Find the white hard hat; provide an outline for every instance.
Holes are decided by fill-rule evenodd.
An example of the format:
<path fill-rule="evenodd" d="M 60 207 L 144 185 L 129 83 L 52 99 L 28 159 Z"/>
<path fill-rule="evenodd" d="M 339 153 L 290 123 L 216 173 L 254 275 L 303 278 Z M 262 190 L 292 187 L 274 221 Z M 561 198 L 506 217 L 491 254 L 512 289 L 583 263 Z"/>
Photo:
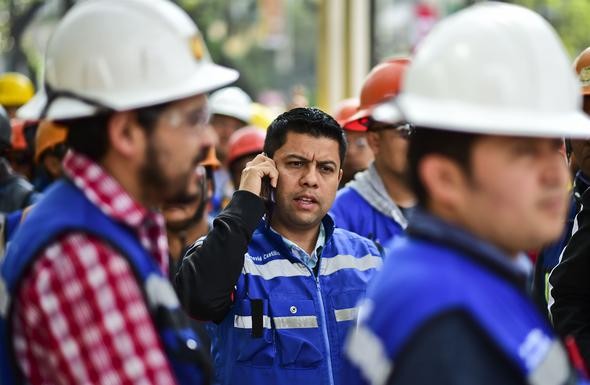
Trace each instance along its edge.
<path fill-rule="evenodd" d="M 48 44 L 45 63 L 45 87 L 27 104 L 18 111 L 20 118 L 37 119 L 45 111 L 45 118 L 52 120 L 67 119 L 94 115 L 100 107 L 121 111 L 154 105 L 208 92 L 235 81 L 238 76 L 237 71 L 216 65 L 211 61 L 205 44 L 196 25 L 183 10 L 168 0 L 89 0 L 77 3 L 59 24 Z M 46 108 L 47 100 L 53 97 L 54 101 Z"/>
<path fill-rule="evenodd" d="M 212 93 L 209 99 L 209 106 L 211 114 L 218 114 L 233 117 L 246 123 L 249 123 L 251 119 L 253 110 L 252 99 L 241 89 L 237 87 L 227 87 Z"/>
<path fill-rule="evenodd" d="M 455 14 L 440 22 L 418 48 L 417 53 L 406 74 L 402 93 L 395 101 L 376 110 L 372 116 L 377 120 L 394 121 L 405 120 L 419 127 L 495 135 L 547 137 L 590 137 L 590 121 L 582 111 L 579 85 L 562 44 L 551 26 L 540 15 L 520 6 L 491 2 L 477 4 Z"/>

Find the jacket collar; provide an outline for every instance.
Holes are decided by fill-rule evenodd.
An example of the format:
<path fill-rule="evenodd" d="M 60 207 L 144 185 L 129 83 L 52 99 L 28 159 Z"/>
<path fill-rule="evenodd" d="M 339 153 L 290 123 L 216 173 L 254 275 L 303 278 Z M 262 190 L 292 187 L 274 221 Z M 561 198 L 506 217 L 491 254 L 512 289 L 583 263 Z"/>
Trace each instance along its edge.
<path fill-rule="evenodd" d="M 463 255 L 510 281 L 514 284 L 522 288 L 526 287 L 527 279 L 527 275 L 517 264 L 514 259 L 490 243 L 483 240 L 477 237 L 471 233 L 461 228 L 449 223 L 438 217 L 428 213 L 422 209 L 416 209 L 407 228 L 407 232 L 411 237 L 425 239 L 445 246 L 449 248 L 458 250 Z"/>
<path fill-rule="evenodd" d="M 289 249 L 283 240 L 281 235 L 271 229 L 269 222 L 268 223 L 264 217 L 260 222 L 258 226 L 257 230 L 267 239 L 271 242 L 273 247 L 284 255 L 292 255 Z M 331 241 L 335 226 L 334 222 L 330 215 L 326 214 L 322 220 L 322 223 L 324 227 L 325 234 L 324 249 Z"/>

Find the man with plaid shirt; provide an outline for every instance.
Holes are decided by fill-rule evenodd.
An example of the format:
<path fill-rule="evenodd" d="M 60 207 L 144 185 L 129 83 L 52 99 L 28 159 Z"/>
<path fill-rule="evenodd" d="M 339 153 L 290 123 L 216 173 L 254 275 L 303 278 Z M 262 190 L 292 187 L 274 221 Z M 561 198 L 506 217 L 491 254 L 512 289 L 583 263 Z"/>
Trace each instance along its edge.
<path fill-rule="evenodd" d="M 154 208 L 166 203 L 183 202 L 197 165 L 210 145 L 202 138 L 208 111 L 205 93 L 234 81 L 238 72 L 212 64 L 196 25 L 179 7 L 165 0 L 89 0 L 76 5 L 60 23 L 49 43 L 46 56 L 44 89 L 18 112 L 22 118 L 55 120 L 68 128 L 68 144 L 71 150 L 64 159 L 65 179 L 57 183 L 31 212 L 16 235 L 1 266 L 0 293 L 0 377 L 4 383 L 59 384 L 199 384 L 207 381 L 206 359 L 167 279 L 168 251 L 163 217 Z"/>

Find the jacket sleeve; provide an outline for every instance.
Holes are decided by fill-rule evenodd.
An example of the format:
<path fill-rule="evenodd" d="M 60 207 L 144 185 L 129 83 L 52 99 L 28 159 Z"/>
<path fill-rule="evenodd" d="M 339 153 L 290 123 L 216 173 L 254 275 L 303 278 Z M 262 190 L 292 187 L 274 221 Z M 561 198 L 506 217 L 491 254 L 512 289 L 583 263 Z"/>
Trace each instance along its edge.
<path fill-rule="evenodd" d="M 578 228 L 569 241 L 563 252 L 560 263 L 556 266 L 549 277 L 550 289 L 550 305 L 550 312 L 555 329 L 563 336 L 571 335 L 575 338 L 587 366 L 590 366 L 590 281 L 589 277 L 590 273 L 590 190 L 586 190 L 582 196 L 583 207 L 576 217 Z"/>
<path fill-rule="evenodd" d="M 180 267 L 175 277 L 174 284 L 179 298 L 185 310 L 191 316 L 201 320 L 222 321 L 232 305 L 232 296 L 243 267 L 245 254 L 253 233 L 264 214 L 264 204 L 262 199 L 256 195 L 246 191 L 236 191 L 226 209 L 216 217 L 213 223 L 213 227 L 205 237 L 197 241 L 194 246 L 187 251 Z"/>

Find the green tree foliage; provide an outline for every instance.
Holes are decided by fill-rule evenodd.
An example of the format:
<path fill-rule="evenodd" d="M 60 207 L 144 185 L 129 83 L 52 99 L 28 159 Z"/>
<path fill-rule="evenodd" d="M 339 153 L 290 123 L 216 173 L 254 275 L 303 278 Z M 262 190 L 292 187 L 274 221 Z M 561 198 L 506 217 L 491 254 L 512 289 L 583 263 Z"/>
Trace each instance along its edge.
<path fill-rule="evenodd" d="M 590 20 L 590 1 L 585 0 L 516 0 L 512 2 L 525 6 L 534 10 L 542 15 L 554 26 L 561 38 L 572 59 L 576 57 L 578 53 L 590 45 L 590 31 L 588 27 Z"/>

